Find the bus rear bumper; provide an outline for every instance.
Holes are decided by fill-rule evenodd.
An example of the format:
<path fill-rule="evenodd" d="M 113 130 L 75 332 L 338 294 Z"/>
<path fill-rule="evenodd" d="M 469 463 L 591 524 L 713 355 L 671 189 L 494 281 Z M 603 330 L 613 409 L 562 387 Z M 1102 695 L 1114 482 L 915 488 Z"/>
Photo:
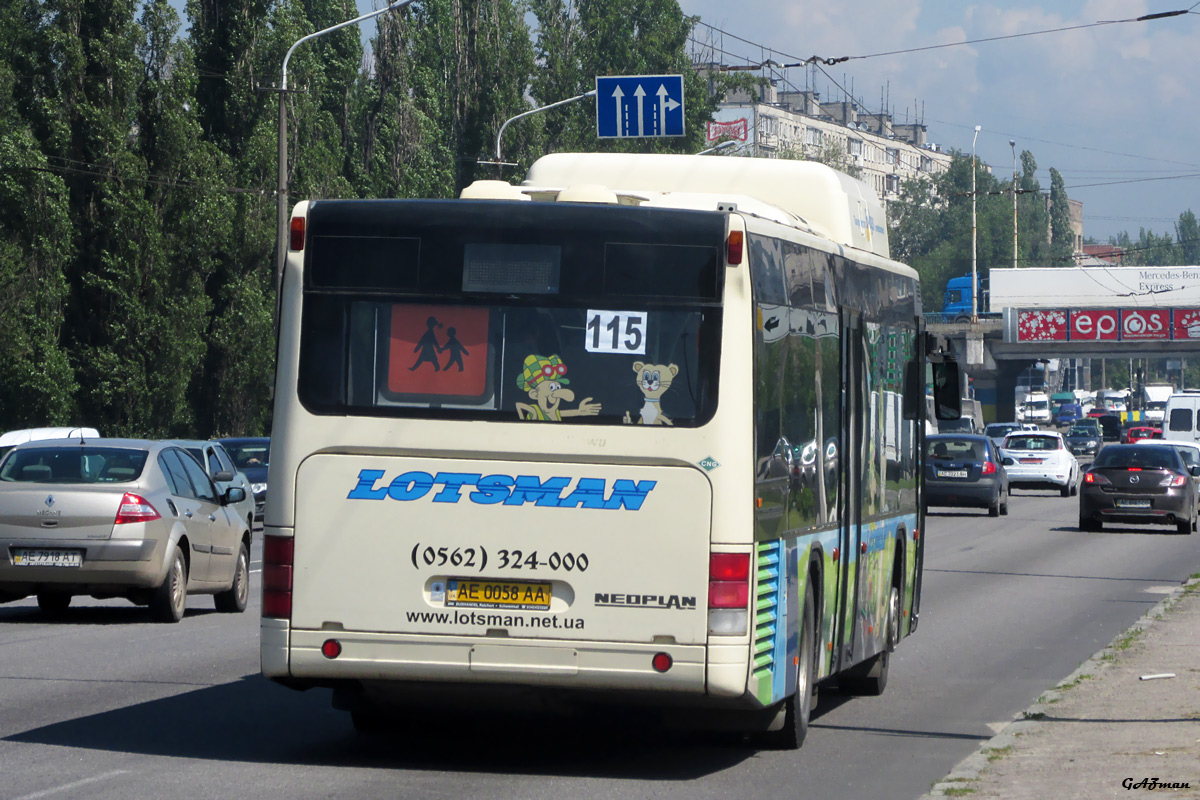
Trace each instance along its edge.
<path fill-rule="evenodd" d="M 269 663 L 276 671 L 284 660 L 288 665 L 286 674 L 292 678 L 326 682 L 345 680 L 503 684 L 572 688 L 691 693 L 705 693 L 705 646 L 613 643 L 416 635 L 292 629 L 286 644 L 279 638 L 269 643 L 264 626 L 262 643 L 264 675 L 283 677 L 266 673 Z M 651 661 L 661 652 L 671 657 L 671 666 L 663 673 L 655 669 Z M 331 639 L 340 644 L 340 654 L 331 659 L 322 654 L 322 644 Z M 287 659 L 267 655 L 286 647 Z"/>

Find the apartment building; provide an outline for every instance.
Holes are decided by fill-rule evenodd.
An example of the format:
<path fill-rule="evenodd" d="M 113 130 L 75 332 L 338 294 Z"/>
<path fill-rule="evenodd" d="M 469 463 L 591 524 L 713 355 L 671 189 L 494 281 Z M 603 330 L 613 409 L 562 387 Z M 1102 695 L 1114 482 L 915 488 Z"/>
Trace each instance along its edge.
<path fill-rule="evenodd" d="M 744 142 L 745 151 L 759 157 L 794 157 L 815 158 L 840 167 L 872 185 L 884 202 L 897 198 L 901 184 L 909 178 L 936 175 L 948 169 L 952 157 L 936 144 L 927 142 L 927 127 L 919 123 L 896 123 L 889 115 L 863 113 L 854 102 L 821 103 L 819 93 L 812 91 L 780 91 L 775 82 L 762 86 L 755 98 L 743 92 L 730 94 L 720 106 L 707 132 L 711 143 L 730 138 Z"/>

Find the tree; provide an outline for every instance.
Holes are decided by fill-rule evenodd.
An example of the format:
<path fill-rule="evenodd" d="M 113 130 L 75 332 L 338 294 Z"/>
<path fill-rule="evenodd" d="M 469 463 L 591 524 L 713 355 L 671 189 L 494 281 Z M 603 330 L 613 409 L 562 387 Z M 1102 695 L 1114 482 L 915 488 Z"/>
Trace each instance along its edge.
<path fill-rule="evenodd" d="M 1068 199 L 1064 181 L 1061 175 L 1055 168 L 1051 168 L 1050 209 L 1050 245 L 1049 258 L 1058 265 L 1073 265 L 1074 245 L 1074 234 L 1071 226 Z"/>
<path fill-rule="evenodd" d="M 779 158 L 791 160 L 808 160 L 823 164 L 855 178 L 860 178 L 862 173 L 861 167 L 857 166 L 843 145 L 839 142 L 826 137 L 819 146 L 789 144 L 780 150 L 778 154 Z"/>
<path fill-rule="evenodd" d="M 684 136 L 596 140 L 595 102 L 579 102 L 545 113 L 546 151 L 682 152 L 693 153 L 706 148 L 706 125 L 716 108 L 716 96 L 708 91 L 707 81 L 692 68 L 685 46 L 697 20 L 683 16 L 676 0 L 578 0 L 574 5 L 564 0 L 533 0 L 531 7 L 538 22 L 536 49 L 542 69 L 532 82 L 531 93 L 538 105 L 546 105 L 593 89 L 595 76 L 678 74 L 684 75 Z"/>
<path fill-rule="evenodd" d="M 74 423 L 76 379 L 59 337 L 68 285 L 63 273 L 73 250 L 65 185 L 60 176 L 53 171 L 19 105 L 19 86 L 28 83 L 17 78 L 37 63 L 29 58 L 38 37 L 19 3 L 0 3 L 0 162 L 5 166 L 0 174 L 0 429 Z"/>
<path fill-rule="evenodd" d="M 1175 228 L 1177 242 L 1180 249 L 1180 261 L 1182 265 L 1200 265 L 1200 226 L 1194 213 L 1190 209 L 1180 214 Z"/>
<path fill-rule="evenodd" d="M 418 109 L 432 121 L 432 130 L 439 133 L 438 148 L 452 159 L 449 167 L 454 182 L 443 190 L 455 194 L 477 177 L 476 160 L 491 158 L 495 137 L 505 120 L 528 109 L 524 96 L 534 65 L 533 46 L 519 6 L 507 0 L 426 0 L 413 12 L 410 43 L 412 70 L 412 93 Z"/>

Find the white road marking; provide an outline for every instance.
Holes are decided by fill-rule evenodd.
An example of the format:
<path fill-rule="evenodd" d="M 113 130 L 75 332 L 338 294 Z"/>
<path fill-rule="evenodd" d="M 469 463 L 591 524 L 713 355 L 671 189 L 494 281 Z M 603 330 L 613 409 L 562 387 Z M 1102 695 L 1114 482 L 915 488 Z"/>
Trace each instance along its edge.
<path fill-rule="evenodd" d="M 108 779 L 128 773 L 126 770 L 114 770 L 108 772 L 30 794 L 23 795 L 12 800 L 33 800 L 73 790 L 89 784 Z"/>
<path fill-rule="evenodd" d="M 1178 587 L 1176 586 L 1150 586 L 1143 590 L 1145 593 L 1166 595 L 1173 593 Z"/>

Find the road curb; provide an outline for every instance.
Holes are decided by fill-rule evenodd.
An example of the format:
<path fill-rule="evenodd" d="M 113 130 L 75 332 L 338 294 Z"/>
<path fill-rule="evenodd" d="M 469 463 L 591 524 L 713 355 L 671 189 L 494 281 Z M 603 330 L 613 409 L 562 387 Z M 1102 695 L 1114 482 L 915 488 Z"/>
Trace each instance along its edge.
<path fill-rule="evenodd" d="M 1107 657 L 1115 657 L 1114 644 L 1125 639 L 1132 633 L 1148 629 L 1173 606 L 1188 588 L 1200 583 L 1200 579 L 1191 578 L 1181 584 L 1128 628 L 1116 636 L 1110 643 L 1087 660 L 1054 687 L 1042 693 L 1037 701 L 1018 714 L 1001 731 L 981 745 L 977 751 L 959 762 L 923 796 L 921 800 L 959 796 L 973 782 L 978 780 L 989 764 L 989 753 L 1017 747 L 1020 735 L 1035 726 L 1049 711 L 1051 705 L 1085 676 L 1095 676 Z"/>

